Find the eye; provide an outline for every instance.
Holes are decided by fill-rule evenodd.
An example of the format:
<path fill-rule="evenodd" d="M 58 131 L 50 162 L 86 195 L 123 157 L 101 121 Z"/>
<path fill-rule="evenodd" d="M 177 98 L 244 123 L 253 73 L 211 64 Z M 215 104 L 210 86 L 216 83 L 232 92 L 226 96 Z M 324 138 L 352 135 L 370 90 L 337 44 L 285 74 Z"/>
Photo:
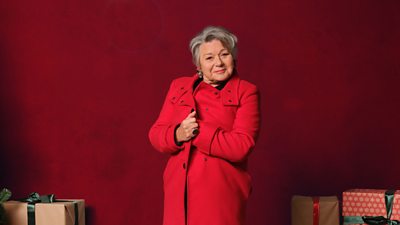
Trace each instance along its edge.
<path fill-rule="evenodd" d="M 208 60 L 206 61 L 211 60 L 212 60 L 212 57 L 210 56 L 208 57 L 206 57 L 205 60 Z"/>
<path fill-rule="evenodd" d="M 229 56 L 231 54 L 229 52 L 225 52 L 220 55 L 224 56 Z"/>

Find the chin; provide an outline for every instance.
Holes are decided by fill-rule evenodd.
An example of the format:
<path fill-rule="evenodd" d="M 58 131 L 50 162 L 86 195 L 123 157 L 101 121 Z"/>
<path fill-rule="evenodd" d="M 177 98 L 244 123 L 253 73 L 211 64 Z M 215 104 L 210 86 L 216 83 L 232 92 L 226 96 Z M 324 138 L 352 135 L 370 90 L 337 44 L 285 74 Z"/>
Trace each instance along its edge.
<path fill-rule="evenodd" d="M 229 76 L 225 76 L 227 77 L 217 77 L 213 80 L 217 82 L 222 82 L 228 80 L 229 78 Z"/>
<path fill-rule="evenodd" d="M 226 74 L 228 75 L 224 75 L 219 77 L 221 79 L 217 79 L 220 81 L 224 81 L 228 80 L 231 76 L 231 74 Z"/>

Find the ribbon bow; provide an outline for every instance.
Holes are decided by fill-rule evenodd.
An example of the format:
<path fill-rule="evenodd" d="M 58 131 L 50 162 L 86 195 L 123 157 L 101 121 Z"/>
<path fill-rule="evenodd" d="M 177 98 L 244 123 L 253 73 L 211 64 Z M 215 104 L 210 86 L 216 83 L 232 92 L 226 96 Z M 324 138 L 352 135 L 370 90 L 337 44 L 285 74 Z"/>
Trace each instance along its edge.
<path fill-rule="evenodd" d="M 7 190 L 9 189 L 3 188 L 0 192 L 0 203 L 2 203 L 8 200 L 11 196 L 11 191 Z"/>
<path fill-rule="evenodd" d="M 44 195 L 40 196 L 37 192 L 32 192 L 27 198 L 19 200 L 19 201 L 24 202 L 35 204 L 38 203 L 51 203 L 55 202 L 55 196 L 54 194 Z"/>
<path fill-rule="evenodd" d="M 361 216 L 363 217 L 357 216 L 348 216 L 344 217 L 344 224 L 360 224 L 364 223 L 370 225 L 386 225 L 384 224 L 391 225 L 400 225 L 400 221 L 396 220 L 391 220 L 392 210 L 393 206 L 394 196 L 395 190 L 387 190 L 385 193 L 385 203 L 387 215 L 386 218 L 382 216 Z"/>

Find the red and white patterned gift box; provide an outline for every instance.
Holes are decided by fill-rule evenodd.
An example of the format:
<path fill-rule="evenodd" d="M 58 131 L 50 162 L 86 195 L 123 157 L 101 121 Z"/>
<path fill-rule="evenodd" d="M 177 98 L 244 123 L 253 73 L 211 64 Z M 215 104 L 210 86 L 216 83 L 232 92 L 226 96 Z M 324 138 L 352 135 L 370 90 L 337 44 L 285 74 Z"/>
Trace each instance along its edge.
<path fill-rule="evenodd" d="M 385 192 L 388 190 L 380 189 L 351 189 L 343 192 L 343 199 L 342 214 L 346 219 L 346 217 L 365 216 L 382 216 L 386 218 L 387 216 L 385 201 Z M 400 220 L 400 191 L 396 191 L 394 194 L 394 197 L 392 209 L 391 220 Z"/>

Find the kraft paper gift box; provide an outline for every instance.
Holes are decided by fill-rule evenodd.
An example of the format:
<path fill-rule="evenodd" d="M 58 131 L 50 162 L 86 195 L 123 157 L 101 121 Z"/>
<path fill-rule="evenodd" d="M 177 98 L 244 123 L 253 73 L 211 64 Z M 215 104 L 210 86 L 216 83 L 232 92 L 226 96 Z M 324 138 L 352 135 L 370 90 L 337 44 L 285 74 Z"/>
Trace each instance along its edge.
<path fill-rule="evenodd" d="M 51 203 L 34 203 L 34 225 L 85 225 L 85 205 L 83 200 L 62 199 Z M 33 221 L 28 221 L 28 203 L 24 202 L 14 201 L 9 201 L 2 204 L 6 212 L 7 224 L 5 225 L 33 225 Z"/>
<path fill-rule="evenodd" d="M 400 219 L 400 192 L 395 190 L 373 189 L 351 189 L 343 192 L 343 205 L 342 212 L 344 224 L 399 224 L 398 222 Z"/>
<path fill-rule="evenodd" d="M 291 224 L 294 225 L 339 225 L 339 208 L 338 199 L 336 196 L 316 197 L 300 196 L 296 195 L 292 197 L 291 208 Z"/>

